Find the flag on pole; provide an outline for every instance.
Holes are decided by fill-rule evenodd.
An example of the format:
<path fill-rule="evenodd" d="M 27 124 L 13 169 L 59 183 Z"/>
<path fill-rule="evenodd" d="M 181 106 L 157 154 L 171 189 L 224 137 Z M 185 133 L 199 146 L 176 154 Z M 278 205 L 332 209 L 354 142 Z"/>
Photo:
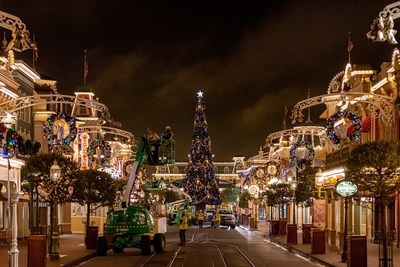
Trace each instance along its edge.
<path fill-rule="evenodd" d="M 286 125 L 286 118 L 288 114 L 288 109 L 286 104 L 284 108 L 283 124 L 283 128 L 285 131 L 287 126 Z"/>
<path fill-rule="evenodd" d="M 84 74 L 84 85 L 86 85 L 86 78 L 88 74 L 88 70 L 89 71 L 87 62 L 86 55 L 87 50 L 84 50 L 84 70 L 83 68 Z"/>
<path fill-rule="evenodd" d="M 351 33 L 349 31 L 348 36 L 348 42 L 347 51 L 350 52 L 352 51 L 350 50 L 352 50 L 354 46 L 352 41 L 351 40 L 351 35 L 350 37 Z"/>
<path fill-rule="evenodd" d="M 35 32 L 33 35 L 33 42 L 35 45 L 35 47 L 31 50 L 33 51 L 32 54 L 33 52 L 32 57 L 32 61 L 33 69 L 35 69 L 35 64 L 38 59 L 39 55 L 38 57 L 38 50 L 35 38 Z"/>
<path fill-rule="evenodd" d="M 86 58 L 86 51 L 88 50 L 85 50 L 84 66 L 84 76 L 87 77 L 89 69 L 88 70 L 88 66 Z"/>
<path fill-rule="evenodd" d="M 36 49 L 33 50 L 34 56 L 34 60 L 37 61 L 39 56 L 38 55 L 38 50 Z"/>
<path fill-rule="evenodd" d="M 352 50 L 354 46 L 352 40 L 351 42 L 350 34 L 351 34 L 349 31 L 348 36 L 348 44 L 347 48 L 348 54 L 348 61 L 350 64 L 351 60 L 351 50 Z"/>
<path fill-rule="evenodd" d="M 353 48 L 354 47 L 353 42 L 349 39 L 348 44 L 348 46 L 347 49 L 349 53 Z"/>

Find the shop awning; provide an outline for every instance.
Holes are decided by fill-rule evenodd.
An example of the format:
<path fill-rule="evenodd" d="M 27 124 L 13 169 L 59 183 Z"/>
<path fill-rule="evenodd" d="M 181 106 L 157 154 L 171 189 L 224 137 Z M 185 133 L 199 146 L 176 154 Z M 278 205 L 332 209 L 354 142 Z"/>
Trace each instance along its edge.
<path fill-rule="evenodd" d="M 372 120 L 371 116 L 368 116 L 367 118 L 362 121 L 362 132 L 370 132 L 371 128 L 371 122 Z"/>
<path fill-rule="evenodd" d="M 366 117 L 361 123 L 361 128 L 362 126 L 361 132 L 367 133 L 365 132 L 370 132 L 371 128 L 371 116 Z M 353 132 L 354 125 L 352 124 L 347 130 L 347 135 L 350 136 L 354 133 Z"/>

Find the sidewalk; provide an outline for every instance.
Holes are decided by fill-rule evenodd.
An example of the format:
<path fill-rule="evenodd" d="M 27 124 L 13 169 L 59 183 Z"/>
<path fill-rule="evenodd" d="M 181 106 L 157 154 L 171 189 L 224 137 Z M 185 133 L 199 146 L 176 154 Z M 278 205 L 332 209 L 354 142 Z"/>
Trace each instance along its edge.
<path fill-rule="evenodd" d="M 269 230 L 266 222 L 259 222 L 257 229 L 251 231 L 256 234 L 268 240 L 304 257 L 318 262 L 326 266 L 347 267 L 347 263 L 341 262 L 341 252 L 338 252 L 337 249 L 330 248 L 328 244 L 325 244 L 325 254 L 311 254 L 311 244 L 302 244 L 302 232 L 298 230 L 298 244 L 287 244 L 287 236 L 274 236 L 270 237 L 268 234 Z M 379 267 L 379 244 L 374 244 L 367 240 L 367 259 L 368 267 Z M 396 248 L 394 245 L 393 250 L 393 263 L 392 267 L 396 266 L 400 266 L 400 248 Z M 350 255 L 348 250 L 348 260 Z"/>
<path fill-rule="evenodd" d="M 96 250 L 90 249 L 86 249 L 84 242 L 84 234 L 63 234 L 65 235 L 60 235 L 59 240 L 60 245 L 59 249 L 60 253 L 60 260 L 51 261 L 47 256 L 47 267 L 57 267 L 61 266 L 66 267 L 72 267 L 91 258 L 96 256 Z M 18 267 L 28 267 L 27 251 L 28 241 L 26 240 L 19 241 L 18 242 L 19 257 L 18 262 Z M 4 243 L 0 248 L 0 267 L 9 267 L 8 262 L 4 259 L 8 258 L 9 243 Z"/>

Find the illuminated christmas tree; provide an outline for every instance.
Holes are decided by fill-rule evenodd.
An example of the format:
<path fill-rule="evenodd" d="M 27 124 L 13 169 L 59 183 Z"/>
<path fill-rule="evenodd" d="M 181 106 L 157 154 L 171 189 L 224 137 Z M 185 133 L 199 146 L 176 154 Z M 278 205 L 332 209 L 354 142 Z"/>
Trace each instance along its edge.
<path fill-rule="evenodd" d="M 197 95 L 198 100 L 195 113 L 193 134 L 189 157 L 189 161 L 187 170 L 187 178 L 185 188 L 187 193 L 191 196 L 193 204 L 202 207 L 198 209 L 204 209 L 206 205 L 221 205 L 221 199 L 217 181 L 215 175 L 211 149 L 211 141 L 208 132 L 208 126 L 205 113 L 205 106 L 203 98 L 203 94 L 200 90 Z"/>

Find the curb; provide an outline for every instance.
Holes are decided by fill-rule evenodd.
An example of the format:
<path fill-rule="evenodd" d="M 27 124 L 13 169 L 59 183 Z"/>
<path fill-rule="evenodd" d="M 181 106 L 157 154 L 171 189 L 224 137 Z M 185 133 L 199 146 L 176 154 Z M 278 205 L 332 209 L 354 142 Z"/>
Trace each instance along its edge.
<path fill-rule="evenodd" d="M 257 231 L 257 229 L 248 229 L 242 226 L 240 226 L 240 227 L 256 234 L 262 238 L 269 241 L 269 242 L 274 243 L 286 249 L 290 252 L 293 253 L 298 254 L 303 257 L 308 259 L 311 261 L 316 262 L 324 266 L 329 267 L 336 267 L 336 265 L 335 265 L 317 257 L 312 255 L 313 254 L 306 253 L 287 244 L 274 239 L 269 237 L 269 236 Z"/>
<path fill-rule="evenodd" d="M 290 252 L 298 254 L 302 256 L 303 257 L 307 258 L 312 261 L 323 265 L 329 267 L 336 267 L 336 265 L 334 265 L 310 254 L 304 252 L 300 250 L 299 250 L 279 241 L 272 239 L 266 236 L 263 236 L 263 238 L 271 242 L 279 245 L 283 247 L 289 251 Z"/>

